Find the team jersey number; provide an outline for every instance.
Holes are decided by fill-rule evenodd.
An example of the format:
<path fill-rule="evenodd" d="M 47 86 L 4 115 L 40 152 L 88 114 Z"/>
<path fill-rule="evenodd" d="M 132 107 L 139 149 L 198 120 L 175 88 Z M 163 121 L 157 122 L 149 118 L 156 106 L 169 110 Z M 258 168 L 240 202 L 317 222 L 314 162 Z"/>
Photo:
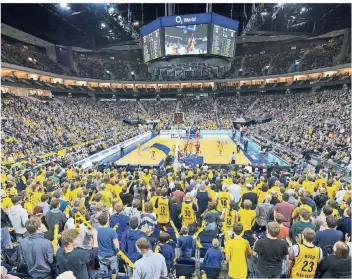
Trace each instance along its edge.
<path fill-rule="evenodd" d="M 227 220 L 227 225 L 232 225 L 232 217 L 228 217 L 226 218 Z"/>
<path fill-rule="evenodd" d="M 161 216 L 162 215 L 166 215 L 166 207 L 165 206 L 161 206 L 160 209 Z"/>
<path fill-rule="evenodd" d="M 301 270 L 303 272 L 311 272 L 313 271 L 314 263 L 313 261 L 304 261 L 303 264 L 303 266 Z"/>
<path fill-rule="evenodd" d="M 227 199 L 221 199 L 220 201 L 223 208 L 227 207 Z"/>
<path fill-rule="evenodd" d="M 185 209 L 185 217 L 191 217 L 191 211 L 189 209 Z"/>

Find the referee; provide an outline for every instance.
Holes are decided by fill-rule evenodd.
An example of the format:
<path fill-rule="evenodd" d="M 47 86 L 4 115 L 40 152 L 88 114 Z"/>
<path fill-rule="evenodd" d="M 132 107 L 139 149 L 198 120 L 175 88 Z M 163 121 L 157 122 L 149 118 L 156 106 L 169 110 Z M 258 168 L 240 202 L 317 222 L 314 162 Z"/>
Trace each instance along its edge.
<path fill-rule="evenodd" d="M 231 164 L 235 164 L 236 161 L 236 157 L 235 152 L 233 152 L 231 158 Z"/>

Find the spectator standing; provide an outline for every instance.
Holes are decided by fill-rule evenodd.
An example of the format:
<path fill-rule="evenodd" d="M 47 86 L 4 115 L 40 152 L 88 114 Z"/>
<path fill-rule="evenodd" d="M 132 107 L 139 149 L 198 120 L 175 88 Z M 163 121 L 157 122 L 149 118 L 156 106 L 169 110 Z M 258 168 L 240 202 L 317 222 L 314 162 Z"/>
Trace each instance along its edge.
<path fill-rule="evenodd" d="M 325 257 L 319 266 L 320 276 L 322 278 L 351 278 L 351 258 L 349 255 L 349 247 L 346 243 L 342 242 L 336 242 L 333 248 L 333 255 L 328 255 L 330 256 Z"/>
<path fill-rule="evenodd" d="M 282 223 L 284 226 L 289 227 L 291 227 L 290 226 L 292 215 L 293 209 L 294 211 L 294 206 L 288 202 L 290 197 L 288 193 L 285 192 L 282 196 L 282 202 L 275 205 L 274 210 L 274 217 L 278 213 L 282 214 L 284 218 L 284 220 Z"/>
<path fill-rule="evenodd" d="M 316 225 L 317 229 L 317 231 L 321 230 L 325 230 L 327 226 L 326 221 L 326 217 L 332 215 L 333 210 L 331 206 L 325 205 L 322 210 L 322 211 L 318 217 L 314 220 L 314 224 Z"/>
<path fill-rule="evenodd" d="M 119 248 L 120 248 L 119 243 L 117 236 L 116 231 L 108 226 L 109 222 L 108 214 L 105 212 L 98 217 L 98 221 L 101 226 L 97 228 L 98 250 L 98 254 L 100 269 L 110 273 L 114 272 L 112 271 L 118 272 L 118 259 L 116 253 Z"/>
<path fill-rule="evenodd" d="M 48 228 L 49 231 L 53 232 L 54 230 L 54 226 L 55 224 L 59 224 L 59 232 L 60 234 L 63 230 L 67 219 L 64 213 L 59 210 L 60 204 L 60 200 L 56 198 L 52 198 L 50 204 L 52 208 L 53 209 L 49 210 L 45 216 L 45 218 Z"/>
<path fill-rule="evenodd" d="M 50 241 L 44 238 L 44 233 L 42 233 L 40 229 L 41 225 L 40 219 L 36 217 L 32 217 L 31 219 L 27 220 L 25 226 L 27 231 L 29 235 L 25 239 L 20 240 L 19 245 L 20 247 L 18 253 L 21 253 L 25 263 L 26 263 L 29 273 L 33 279 L 41 279 L 39 278 L 51 279 L 52 271 L 52 265 L 54 261 L 54 254 L 53 247 Z"/>
<path fill-rule="evenodd" d="M 133 263 L 140 259 L 141 255 L 138 251 L 136 247 L 136 243 L 139 238 L 143 237 L 147 237 L 145 233 L 138 229 L 138 220 L 135 216 L 130 219 L 130 223 L 129 225 L 130 227 L 127 231 L 123 232 L 121 239 L 121 249 L 126 255 Z M 128 272 L 131 273 L 131 270 Z"/>
<path fill-rule="evenodd" d="M 8 213 L 8 215 L 13 227 L 16 234 L 17 239 L 20 239 L 25 237 L 27 233 L 27 231 L 25 225 L 28 219 L 28 212 L 23 208 L 21 204 L 23 199 L 22 196 L 15 196 L 10 200 L 12 200 L 13 206 L 9 208 Z"/>
<path fill-rule="evenodd" d="M 146 202 L 144 208 L 145 212 L 141 214 L 140 221 L 140 227 L 141 229 L 146 228 L 151 232 L 149 233 L 153 233 L 156 225 L 157 225 L 157 217 L 155 213 L 153 213 L 153 207 L 151 203 L 150 202 Z"/>
<path fill-rule="evenodd" d="M 228 187 L 228 191 L 233 198 L 236 204 L 236 207 L 234 208 L 237 208 L 239 202 L 241 197 L 241 192 L 242 192 L 241 187 L 238 183 L 238 181 L 237 179 L 233 179 L 233 184 Z"/>
<path fill-rule="evenodd" d="M 158 253 L 154 253 L 150 248 L 150 243 L 147 238 L 141 237 L 136 242 L 137 251 L 142 255 L 142 258 L 136 261 L 134 265 L 133 274 L 133 279 L 158 279 L 162 277 L 166 277 L 168 273 L 166 264 L 165 259 L 162 255 Z"/>
<path fill-rule="evenodd" d="M 346 235 L 347 234 L 350 238 L 351 236 L 351 207 L 349 207 L 344 210 L 343 218 L 338 221 L 337 230 L 341 231 L 344 234 L 342 235 Z"/>
<path fill-rule="evenodd" d="M 253 189 L 253 185 L 251 184 L 247 184 L 246 186 L 247 192 L 243 194 L 241 199 L 242 201 L 241 207 L 243 207 L 243 204 L 245 200 L 250 200 L 252 203 L 252 209 L 256 208 L 258 200 L 258 196 L 256 192 Z"/>
<path fill-rule="evenodd" d="M 180 257 L 187 258 L 191 258 L 192 250 L 195 244 L 193 237 L 188 235 L 189 230 L 188 229 L 186 226 L 182 226 L 181 230 L 181 234 L 177 239 L 177 246 L 180 250 Z"/>
<path fill-rule="evenodd" d="M 286 243 L 282 240 L 276 239 L 280 232 L 280 227 L 278 223 L 274 222 L 269 222 L 267 228 L 266 238 L 262 238 L 256 241 L 254 245 L 253 255 L 258 257 L 258 261 L 255 265 L 255 278 L 279 278 L 281 274 L 283 260 L 287 259 L 288 249 Z"/>
<path fill-rule="evenodd" d="M 235 223 L 233 228 L 234 232 L 234 238 L 226 242 L 225 249 L 226 260 L 229 262 L 229 268 L 228 273 L 229 277 L 234 278 L 247 278 L 247 258 L 249 258 L 251 254 L 251 249 L 249 243 L 246 239 L 242 238 L 241 235 L 243 231 L 243 227 L 241 223 Z"/>
<path fill-rule="evenodd" d="M 337 219 L 333 216 L 331 215 L 326 217 L 326 222 L 327 226 L 326 230 L 318 231 L 316 235 L 316 239 L 314 240 L 314 244 L 322 249 L 324 257 L 330 254 L 332 254 L 333 250 L 333 247 L 336 242 L 344 240 L 344 236 L 342 232 L 336 229 L 337 223 Z"/>
<path fill-rule="evenodd" d="M 299 221 L 294 222 L 290 229 L 290 234 L 296 244 L 296 236 L 297 238 L 306 227 L 310 228 L 316 231 L 316 227 L 311 221 L 311 217 L 310 219 L 311 214 L 307 209 L 303 208 L 299 210 Z"/>
<path fill-rule="evenodd" d="M 58 249 L 56 256 L 57 265 L 60 272 L 72 271 L 76 279 L 85 279 L 89 278 L 87 267 L 87 263 L 95 259 L 98 255 L 98 250 L 97 231 L 93 229 L 92 235 L 93 233 L 92 249 L 88 250 L 76 249 L 73 247 L 75 246 L 79 236 L 79 232 L 75 229 L 70 229 L 64 231 L 61 235 L 61 242 L 63 247 Z"/>
<path fill-rule="evenodd" d="M 197 206 L 198 210 L 196 210 L 197 219 L 198 218 L 199 218 L 207 208 L 209 200 L 210 200 L 209 193 L 205 191 L 205 186 L 203 183 L 199 185 L 199 192 L 198 190 L 195 196 L 197 201 Z"/>
<path fill-rule="evenodd" d="M 114 207 L 116 213 L 110 216 L 110 227 L 115 229 L 115 225 L 116 227 L 116 231 L 118 238 L 119 241 L 121 241 L 122 235 L 122 233 L 128 230 L 130 219 L 130 218 L 123 213 L 123 204 L 121 203 L 116 203 Z"/>
<path fill-rule="evenodd" d="M 302 244 L 296 245 L 292 245 L 292 243 L 289 243 L 289 258 L 293 261 L 288 278 L 314 278 L 317 268 L 318 264 L 323 258 L 323 253 L 321 248 L 314 246 L 313 241 L 316 235 L 314 231 L 309 228 L 305 228 L 302 233 Z"/>
<path fill-rule="evenodd" d="M 270 194 L 265 197 L 265 199 L 264 203 L 258 205 L 256 209 L 256 224 L 258 228 L 259 231 L 265 231 L 267 225 L 273 218 L 274 205 L 270 204 L 271 198 Z"/>

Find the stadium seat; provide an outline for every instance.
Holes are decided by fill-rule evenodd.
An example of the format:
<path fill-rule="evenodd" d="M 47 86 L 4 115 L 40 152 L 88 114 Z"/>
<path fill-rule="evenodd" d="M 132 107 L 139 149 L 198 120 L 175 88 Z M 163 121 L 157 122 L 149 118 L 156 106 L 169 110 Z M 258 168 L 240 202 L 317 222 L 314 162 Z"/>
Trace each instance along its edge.
<path fill-rule="evenodd" d="M 186 258 L 180 258 L 176 259 L 175 269 L 176 273 L 176 277 L 184 276 L 187 277 L 191 277 L 193 274 L 195 270 L 195 260 Z"/>
<path fill-rule="evenodd" d="M 218 278 L 219 278 L 220 272 L 221 272 L 221 268 L 216 267 L 212 267 L 202 266 L 201 264 L 200 269 L 206 273 L 208 279 L 215 278 L 213 279 Z"/>

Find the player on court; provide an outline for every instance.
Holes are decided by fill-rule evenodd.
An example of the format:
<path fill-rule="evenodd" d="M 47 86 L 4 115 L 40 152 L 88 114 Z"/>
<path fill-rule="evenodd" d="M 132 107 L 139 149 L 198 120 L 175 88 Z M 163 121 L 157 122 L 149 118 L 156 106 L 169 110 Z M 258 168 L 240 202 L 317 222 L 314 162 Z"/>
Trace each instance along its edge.
<path fill-rule="evenodd" d="M 191 48 L 193 40 L 193 32 L 190 38 L 189 36 L 188 42 L 185 49 L 185 53 L 190 53 L 188 52 L 192 49 Z"/>
<path fill-rule="evenodd" d="M 223 146 L 222 142 L 219 142 L 218 146 L 219 156 L 222 156 Z"/>
<path fill-rule="evenodd" d="M 184 156 L 185 156 L 187 152 L 188 142 L 187 140 L 184 145 L 183 150 Z"/>
<path fill-rule="evenodd" d="M 199 140 L 197 140 L 195 146 L 196 150 L 196 154 L 199 154 L 200 152 L 200 144 Z"/>
<path fill-rule="evenodd" d="M 191 155 L 193 150 L 193 140 L 191 139 L 189 140 L 188 149 L 188 154 Z"/>
<path fill-rule="evenodd" d="M 153 149 L 151 149 L 151 159 L 154 160 L 155 160 L 155 150 Z"/>
<path fill-rule="evenodd" d="M 200 136 L 200 132 L 198 129 L 196 132 L 196 139 L 199 140 Z"/>
<path fill-rule="evenodd" d="M 141 145 L 139 140 L 137 145 L 138 155 L 141 155 Z"/>

